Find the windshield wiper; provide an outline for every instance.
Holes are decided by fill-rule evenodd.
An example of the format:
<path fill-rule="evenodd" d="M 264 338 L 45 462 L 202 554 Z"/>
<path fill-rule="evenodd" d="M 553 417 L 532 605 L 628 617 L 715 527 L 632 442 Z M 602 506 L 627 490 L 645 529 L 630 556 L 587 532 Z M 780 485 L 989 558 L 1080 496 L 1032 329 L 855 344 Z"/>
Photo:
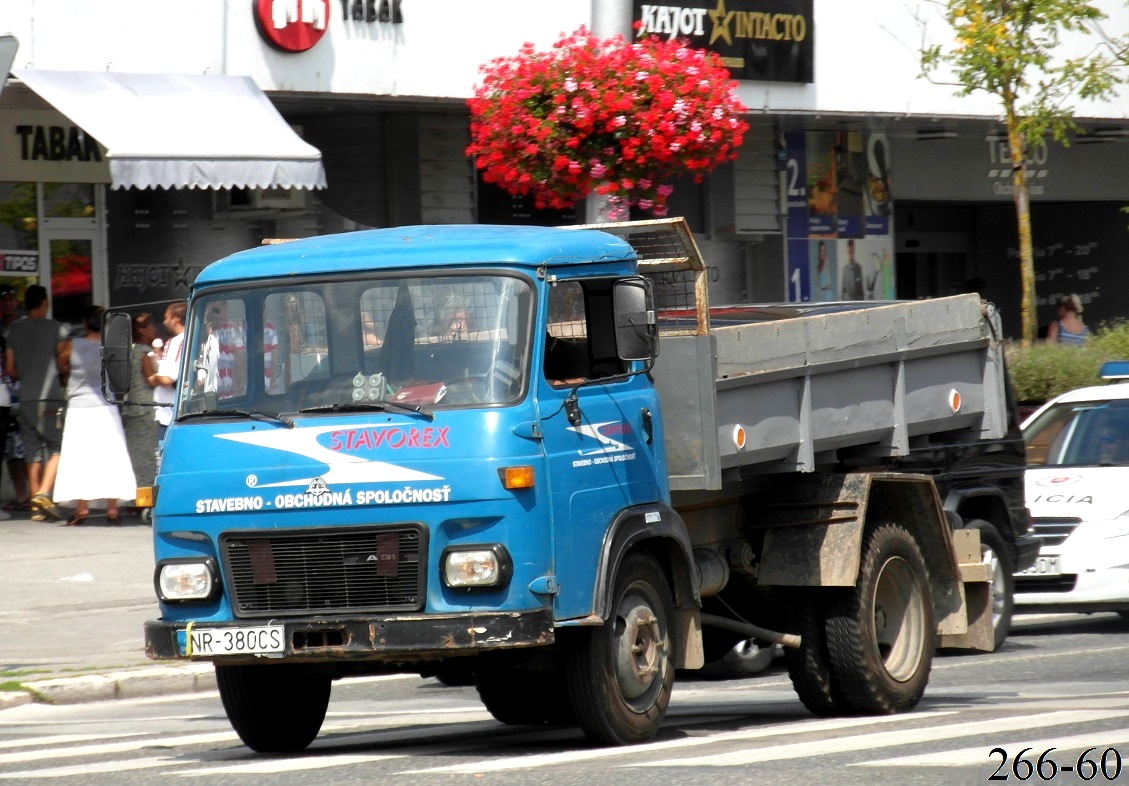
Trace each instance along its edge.
<path fill-rule="evenodd" d="M 298 413 L 335 412 L 349 412 L 384 411 L 389 407 L 411 412 L 421 415 L 430 421 L 434 421 L 434 415 L 431 411 L 424 409 L 418 405 L 387 400 L 379 402 L 364 402 L 338 403 L 314 406 L 300 409 Z"/>
<path fill-rule="evenodd" d="M 267 420 L 280 423 L 288 428 L 293 428 L 295 424 L 291 418 L 280 413 L 273 413 L 260 410 L 228 409 L 203 410 L 185 413 L 179 416 L 177 420 L 201 419 L 227 417 L 243 417 L 260 420 Z"/>

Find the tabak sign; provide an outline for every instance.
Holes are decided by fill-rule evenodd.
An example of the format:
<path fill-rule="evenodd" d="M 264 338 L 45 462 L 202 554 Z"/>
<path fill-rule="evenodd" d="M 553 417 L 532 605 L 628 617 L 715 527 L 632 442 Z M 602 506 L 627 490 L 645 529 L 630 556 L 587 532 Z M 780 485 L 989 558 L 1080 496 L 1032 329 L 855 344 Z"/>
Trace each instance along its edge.
<path fill-rule="evenodd" d="M 329 25 L 331 0 L 253 0 L 253 12 L 257 27 L 264 40 L 274 48 L 284 52 L 297 53 L 309 50 L 321 39 Z M 341 4 L 341 19 L 355 22 L 403 24 L 401 0 L 338 0 Z"/>
<path fill-rule="evenodd" d="M 330 0 L 254 0 L 253 10 L 256 24 L 262 37 L 273 47 L 281 51 L 295 53 L 307 51 L 321 39 L 327 29 L 330 17 Z"/>
<path fill-rule="evenodd" d="M 813 0 L 682 0 L 677 4 L 645 3 L 633 0 L 633 20 L 636 36 L 656 35 L 687 40 L 692 46 L 718 53 L 735 79 L 804 83 L 813 82 L 814 40 Z"/>

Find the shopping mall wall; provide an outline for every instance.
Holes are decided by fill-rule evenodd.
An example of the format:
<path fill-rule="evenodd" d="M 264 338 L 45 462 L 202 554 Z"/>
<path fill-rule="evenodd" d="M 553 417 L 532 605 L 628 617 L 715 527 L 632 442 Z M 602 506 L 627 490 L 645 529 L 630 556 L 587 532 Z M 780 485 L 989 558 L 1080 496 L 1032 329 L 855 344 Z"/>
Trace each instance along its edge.
<path fill-rule="evenodd" d="M 1044 326 L 1056 318 L 1055 303 L 1065 294 L 1078 294 L 1085 306 L 1084 319 L 1092 329 L 1110 321 L 1129 318 L 1129 218 L 1121 202 L 1034 204 L 1031 211 L 1039 326 Z M 1012 205 L 978 207 L 975 211 L 975 240 L 976 269 L 986 285 L 986 295 L 1000 307 L 1006 336 L 1016 337 L 1021 333 L 1018 237 L 1015 209 Z"/>

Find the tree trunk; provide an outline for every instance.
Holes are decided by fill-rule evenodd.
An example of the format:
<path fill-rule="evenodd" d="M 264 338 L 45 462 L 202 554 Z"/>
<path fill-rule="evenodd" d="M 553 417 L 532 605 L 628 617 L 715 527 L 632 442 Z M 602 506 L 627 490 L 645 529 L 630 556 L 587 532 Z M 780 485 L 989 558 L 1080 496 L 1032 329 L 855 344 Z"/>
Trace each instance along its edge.
<path fill-rule="evenodd" d="M 1018 129 L 1018 120 L 1010 106 L 1005 116 L 1012 169 L 1012 180 L 1016 210 L 1020 264 L 1021 298 L 1021 344 L 1026 347 L 1034 342 L 1037 336 L 1036 300 L 1034 268 L 1034 256 L 1026 159 L 1026 147 Z"/>

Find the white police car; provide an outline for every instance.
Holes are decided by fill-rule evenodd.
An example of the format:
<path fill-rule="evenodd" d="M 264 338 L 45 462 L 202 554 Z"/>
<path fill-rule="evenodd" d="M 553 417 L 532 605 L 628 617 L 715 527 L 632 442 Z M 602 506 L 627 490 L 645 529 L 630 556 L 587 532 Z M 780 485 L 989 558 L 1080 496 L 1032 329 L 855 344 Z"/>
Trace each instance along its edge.
<path fill-rule="evenodd" d="M 1048 402 L 1025 420 L 1021 427 L 1027 448 L 1026 499 L 1041 546 L 1035 566 L 1016 575 L 1015 612 L 1079 612 L 1118 611 L 1129 618 L 1129 384 L 1109 384 L 1078 389 L 1061 395 Z M 1100 375 L 1109 380 L 1129 381 L 1129 360 L 1105 364 Z"/>

